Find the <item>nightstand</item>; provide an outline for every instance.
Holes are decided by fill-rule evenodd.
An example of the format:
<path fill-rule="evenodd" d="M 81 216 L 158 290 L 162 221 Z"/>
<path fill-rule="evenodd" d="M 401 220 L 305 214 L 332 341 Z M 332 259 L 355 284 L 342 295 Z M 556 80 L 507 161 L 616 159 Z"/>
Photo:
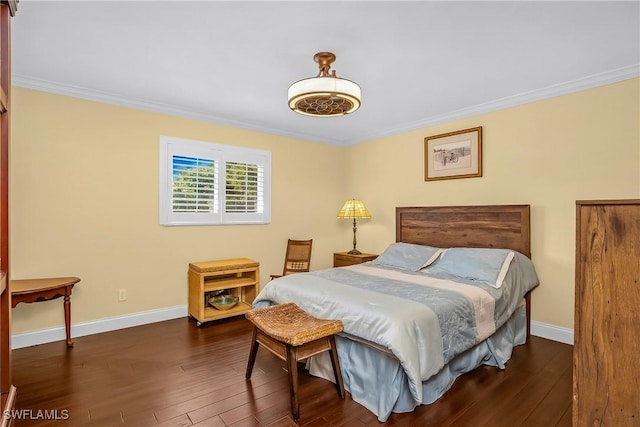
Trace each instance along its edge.
<path fill-rule="evenodd" d="M 346 266 L 363 263 L 369 261 L 374 260 L 379 255 L 373 254 L 363 253 L 359 255 L 354 255 L 347 252 L 339 252 L 334 254 L 334 258 L 333 267 L 339 267 Z"/>

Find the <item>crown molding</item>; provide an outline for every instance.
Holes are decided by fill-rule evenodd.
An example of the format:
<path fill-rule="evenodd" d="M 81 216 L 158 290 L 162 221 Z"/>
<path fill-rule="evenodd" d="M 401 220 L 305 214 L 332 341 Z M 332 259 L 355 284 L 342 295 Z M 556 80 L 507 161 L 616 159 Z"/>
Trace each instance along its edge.
<path fill-rule="evenodd" d="M 489 102 L 476 105 L 409 123 L 380 132 L 367 134 L 347 145 L 365 142 L 419 129 L 496 111 L 529 103 L 609 84 L 640 77 L 640 63 L 625 67 L 550 86 L 498 99 Z"/>
<path fill-rule="evenodd" d="M 68 96 L 125 107 L 165 114 L 260 132 L 285 136 L 308 141 L 341 146 L 347 146 L 374 140 L 415 130 L 445 123 L 520 105 L 630 79 L 640 77 L 640 63 L 629 66 L 518 94 L 434 116 L 386 129 L 380 132 L 366 133 L 354 140 L 333 139 L 325 137 L 321 140 L 311 135 L 274 128 L 265 125 L 224 118 L 178 106 L 174 106 L 156 102 L 128 97 L 116 94 L 48 81 L 14 74 L 11 81 L 14 86 Z"/>
<path fill-rule="evenodd" d="M 158 102 L 124 96 L 117 94 L 80 87 L 16 74 L 12 74 L 12 86 L 35 90 L 92 101 L 141 110 L 201 121 L 249 130 L 292 137 L 294 138 L 311 140 L 308 135 L 300 134 L 270 127 L 265 125 L 256 124 L 225 118 L 179 106 L 170 105 Z M 318 143 L 327 141 L 314 141 Z"/>

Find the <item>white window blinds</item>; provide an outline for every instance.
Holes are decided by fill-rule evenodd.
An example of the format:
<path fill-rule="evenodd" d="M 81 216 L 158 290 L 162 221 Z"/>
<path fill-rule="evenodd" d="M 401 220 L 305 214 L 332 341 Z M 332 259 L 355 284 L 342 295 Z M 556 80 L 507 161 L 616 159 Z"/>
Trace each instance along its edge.
<path fill-rule="evenodd" d="M 160 224 L 165 225 L 247 224 L 260 224 L 270 222 L 270 152 L 266 151 L 167 137 L 162 136 L 160 140 Z"/>
<path fill-rule="evenodd" d="M 172 158 L 172 208 L 173 212 L 217 212 L 217 181 L 216 179 L 217 173 L 216 169 L 217 163 L 214 159 L 207 159 L 174 155 Z"/>

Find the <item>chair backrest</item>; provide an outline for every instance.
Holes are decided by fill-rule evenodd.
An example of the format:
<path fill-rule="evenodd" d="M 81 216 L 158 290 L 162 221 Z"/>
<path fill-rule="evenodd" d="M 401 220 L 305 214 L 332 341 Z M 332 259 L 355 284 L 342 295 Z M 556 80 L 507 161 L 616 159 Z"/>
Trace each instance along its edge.
<path fill-rule="evenodd" d="M 284 266 L 282 275 L 286 275 L 294 273 L 307 272 L 310 270 L 310 262 L 312 247 L 312 239 L 306 240 L 296 240 L 288 239 L 285 258 Z"/>

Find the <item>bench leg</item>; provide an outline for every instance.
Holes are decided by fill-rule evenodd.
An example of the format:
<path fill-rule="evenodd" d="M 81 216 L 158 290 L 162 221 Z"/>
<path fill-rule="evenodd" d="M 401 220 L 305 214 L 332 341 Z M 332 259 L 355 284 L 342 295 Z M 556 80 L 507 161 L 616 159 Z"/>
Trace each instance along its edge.
<path fill-rule="evenodd" d="M 259 345 L 257 338 L 257 327 L 254 327 L 253 333 L 252 340 L 251 348 L 248 360 L 246 374 L 246 379 L 250 379 L 252 372 L 254 366 Z"/>
<path fill-rule="evenodd" d="M 329 351 L 331 359 L 338 394 L 341 399 L 345 398 L 344 384 L 342 375 L 334 336 L 330 336 L 329 339 L 330 349 Z"/>
<path fill-rule="evenodd" d="M 294 421 L 299 418 L 299 410 L 298 387 L 298 376 L 296 354 L 296 349 L 292 346 L 286 344 L 287 354 L 287 366 L 289 377 L 290 401 L 291 406 L 291 410 Z"/>

